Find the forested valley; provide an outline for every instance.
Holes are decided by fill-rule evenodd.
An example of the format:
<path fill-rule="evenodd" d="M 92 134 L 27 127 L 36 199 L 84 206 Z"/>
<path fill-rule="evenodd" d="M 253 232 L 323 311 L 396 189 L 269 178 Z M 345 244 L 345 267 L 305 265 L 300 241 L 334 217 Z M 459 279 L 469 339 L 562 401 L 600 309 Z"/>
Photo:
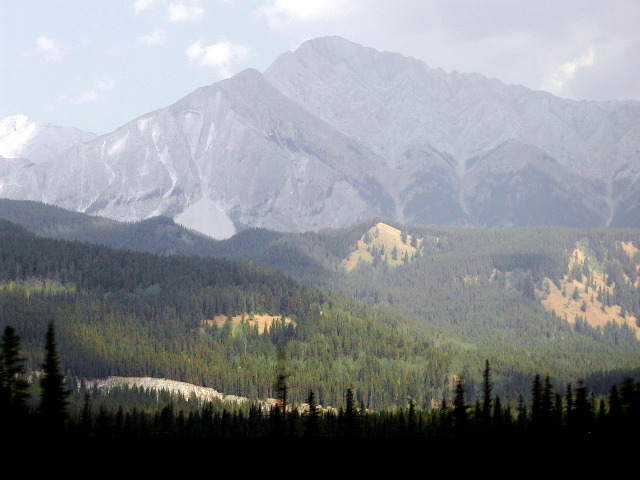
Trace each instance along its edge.
<path fill-rule="evenodd" d="M 169 378 L 212 387 L 224 392 L 255 398 L 272 396 L 272 380 L 279 345 L 285 345 L 300 401 L 310 388 L 316 388 L 319 404 L 336 404 L 348 386 L 360 391 L 371 405 L 391 405 L 422 392 L 440 395 L 446 384 L 451 347 L 444 342 L 414 338 L 402 333 L 398 326 L 405 321 L 401 316 L 346 300 L 335 295 L 300 285 L 287 276 L 257 266 L 214 259 L 169 257 L 120 251 L 79 243 L 42 239 L 4 221 L 0 226 L 1 256 L 0 316 L 5 324 L 13 325 L 23 341 L 31 369 L 40 364 L 40 343 L 47 324 L 53 320 L 59 331 L 61 354 L 68 369 L 77 375 L 91 377 L 115 375 Z M 206 322 L 220 315 L 229 317 L 244 313 L 269 313 L 292 322 L 275 321 L 261 334 L 249 318 L 241 324 Z"/>
<path fill-rule="evenodd" d="M 2 439 L 13 441 L 35 437 L 65 439 L 69 441 L 212 440 L 273 437 L 281 439 L 363 438 L 376 439 L 405 439 L 507 442 L 500 445 L 517 445 L 521 449 L 528 445 L 566 448 L 587 445 L 592 447 L 614 443 L 618 452 L 625 448 L 625 440 L 634 437 L 640 424 L 640 383 L 627 378 L 619 388 L 613 384 L 609 395 L 596 398 L 580 380 L 575 387 L 568 383 L 565 392 L 557 392 L 548 377 L 535 376 L 530 388 L 531 403 L 527 404 L 521 394 L 514 408 L 492 392 L 494 385 L 490 362 L 486 359 L 482 377 L 481 395 L 472 404 L 466 396 L 464 381 L 458 378 L 450 401 L 444 395 L 440 404 L 428 409 L 417 407 L 411 398 L 404 408 L 367 409 L 362 401 L 358 406 L 353 390 L 348 388 L 339 407 L 323 408 L 317 404 L 314 390 L 310 390 L 306 401 L 303 405 L 289 401 L 288 373 L 281 363 L 276 380 L 277 397 L 271 405 L 256 401 L 233 404 L 222 402 L 203 402 L 164 390 L 157 391 L 141 388 L 119 387 L 105 392 L 62 374 L 53 321 L 47 328 L 42 369 L 38 377 L 39 391 L 33 395 L 34 385 L 24 380 L 25 361 L 20 352 L 20 340 L 11 326 L 5 327 L 0 346 L 0 422 Z"/>
<path fill-rule="evenodd" d="M 139 422 L 139 435 L 154 435 L 161 431 L 189 436 L 304 435 L 309 430 L 323 436 L 489 435 L 489 424 L 510 435 L 541 428 L 576 433 L 589 423 L 589 431 L 610 431 L 623 413 L 637 416 L 638 381 L 640 377 L 639 302 L 640 235 L 637 231 L 553 228 L 475 229 L 400 225 L 375 221 L 345 229 L 293 234 L 248 229 L 225 241 L 212 241 L 162 218 L 126 225 L 57 210 L 42 213 L 40 204 L 18 201 L 0 215 L 22 225 L 0 220 L 0 322 L 15 329 L 24 357 L 25 372 L 41 372 L 44 359 L 42 345 L 48 325 L 55 325 L 62 368 L 67 378 L 73 380 L 68 427 L 79 435 L 123 435 Z M 82 380 L 111 376 L 146 376 L 185 381 L 249 399 L 243 406 L 201 404 L 152 392 L 134 391 L 105 393 L 81 388 Z M 305 406 L 275 413 L 256 402 L 261 399 L 282 397 L 277 372 L 286 370 L 288 404 Z M 39 392 L 32 374 L 31 408 L 37 410 Z M 486 362 L 491 362 L 491 395 L 487 395 Z M 317 405 L 318 419 L 309 420 L 308 404 Z M 83 408 L 91 428 L 80 434 Z"/>

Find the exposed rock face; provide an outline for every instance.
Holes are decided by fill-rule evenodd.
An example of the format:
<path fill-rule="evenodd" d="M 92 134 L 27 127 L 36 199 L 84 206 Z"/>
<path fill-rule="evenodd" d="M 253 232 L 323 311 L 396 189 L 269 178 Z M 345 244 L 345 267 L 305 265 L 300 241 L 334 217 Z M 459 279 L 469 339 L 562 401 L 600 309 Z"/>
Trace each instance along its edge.
<path fill-rule="evenodd" d="M 161 214 L 215 237 L 226 238 L 242 225 L 292 231 L 338 227 L 374 217 L 389 217 L 403 222 L 495 226 L 515 225 L 640 226 L 640 102 L 574 102 L 472 74 L 448 74 L 401 55 L 364 48 L 337 36 L 308 41 L 294 52 L 282 55 L 264 74 L 250 70 L 194 92 L 170 106 L 145 115 L 104 136 L 97 136 L 74 129 L 38 124 L 20 116 L 3 120 L 0 132 L 0 197 L 39 200 L 75 210 L 122 220 L 138 220 Z"/>
<path fill-rule="evenodd" d="M 640 197 L 629 185 L 640 180 L 640 102 L 593 102 L 565 100 L 544 92 L 535 92 L 519 86 L 509 86 L 477 74 L 449 74 L 429 68 L 420 61 L 397 54 L 364 48 L 338 37 L 327 37 L 305 43 L 296 52 L 284 54 L 265 72 L 265 76 L 281 91 L 345 134 L 360 141 L 382 156 L 389 168 L 384 178 L 397 180 L 387 187 L 401 204 L 404 220 L 422 223 L 469 223 L 479 225 L 520 225 L 535 224 L 604 226 L 610 223 L 640 226 L 640 217 L 630 212 L 629 202 Z"/>
<path fill-rule="evenodd" d="M 120 387 L 137 388 L 158 392 L 165 391 L 175 395 L 181 396 L 188 400 L 191 399 L 202 402 L 209 402 L 214 400 L 218 400 L 231 403 L 243 403 L 249 400 L 245 397 L 241 397 L 233 395 L 226 395 L 211 388 L 203 387 L 187 383 L 172 380 L 147 377 L 119 377 L 111 376 L 103 379 L 87 380 L 84 381 L 85 388 L 96 388 L 109 391 L 109 390 Z"/>

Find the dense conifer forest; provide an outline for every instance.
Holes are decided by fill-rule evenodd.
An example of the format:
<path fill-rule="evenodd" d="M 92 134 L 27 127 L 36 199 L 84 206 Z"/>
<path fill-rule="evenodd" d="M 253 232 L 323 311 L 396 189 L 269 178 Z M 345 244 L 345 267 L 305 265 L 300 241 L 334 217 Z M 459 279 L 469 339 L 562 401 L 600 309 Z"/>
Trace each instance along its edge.
<path fill-rule="evenodd" d="M 9 325 L 21 344 L 26 372 L 41 372 L 44 360 L 43 341 L 50 325 L 55 324 L 63 374 L 77 380 L 71 388 L 68 429 L 90 405 L 92 422 L 116 433 L 128 415 L 137 415 L 148 435 L 163 410 L 177 432 L 195 418 L 217 418 L 228 426 L 214 435 L 280 435 L 286 423 L 288 435 L 304 435 L 306 415 L 294 408 L 279 416 L 256 401 L 279 396 L 283 383 L 277 383 L 278 351 L 286 355 L 287 398 L 291 405 L 308 403 L 311 390 L 318 409 L 318 428 L 325 436 L 344 436 L 344 416 L 358 417 L 358 435 L 451 435 L 463 401 L 466 434 L 477 435 L 488 423 L 488 409 L 511 434 L 536 424 L 537 390 L 531 385 L 537 375 L 553 405 L 554 428 L 568 432 L 577 392 L 587 395 L 593 423 L 618 410 L 610 387 L 618 385 L 630 403 L 640 377 L 640 345 L 634 320 L 640 317 L 639 285 L 640 235 L 637 231 L 553 228 L 479 229 L 386 225 L 397 237 L 394 244 L 375 243 L 377 221 L 344 229 L 292 235 L 251 228 L 225 241 L 213 241 L 175 225 L 170 219 L 154 219 L 134 224 L 119 224 L 30 202 L 2 203 L 2 215 L 25 226 L 0 220 L 0 325 Z M 244 406 L 202 405 L 174 397 L 152 401 L 156 392 L 111 393 L 81 390 L 82 380 L 109 376 L 147 376 L 184 381 L 250 399 Z M 485 360 L 492 364 L 490 400 L 483 374 Z M 250 434 L 249 419 L 260 418 L 259 428 Z M 607 321 L 596 326 L 592 321 L 597 310 Z M 258 324 L 262 317 L 273 319 L 265 327 Z M 347 269 L 345 261 L 359 258 Z M 239 423 L 229 428 L 230 417 Z"/>
<path fill-rule="evenodd" d="M 502 394 L 514 396 L 525 380 L 521 377 L 544 372 L 556 380 L 566 382 L 598 372 L 593 380 L 600 392 L 609 387 L 608 382 L 598 383 L 604 371 L 623 370 L 634 376 L 638 374 L 638 324 L 609 322 L 599 326 L 590 325 L 582 317 L 572 318 L 544 308 L 541 301 L 550 285 L 567 284 L 575 296 L 604 298 L 601 307 L 621 306 L 616 321 L 626 316 L 640 317 L 640 294 L 638 275 L 640 253 L 630 254 L 621 247 L 621 241 L 640 246 L 640 234 L 635 230 L 608 230 L 555 228 L 481 229 L 405 226 L 397 225 L 410 238 L 424 239 L 418 254 L 396 268 L 389 265 L 390 252 L 379 252 L 372 263 L 362 263 L 346 274 L 341 266 L 358 240 L 376 221 L 348 229 L 289 235 L 263 242 L 260 230 L 246 231 L 220 244 L 220 254 L 227 258 L 246 259 L 252 254 L 256 262 L 288 273 L 304 283 L 325 288 L 345 297 L 400 313 L 407 318 L 410 330 L 424 337 L 443 336 L 465 351 L 466 365 L 459 364 L 457 370 L 478 381 L 483 358 L 490 358 L 495 366 Z M 568 266 L 577 244 L 588 253 L 587 257 Z M 606 281 L 605 293 L 594 284 L 597 274 Z M 611 378 L 621 382 L 624 371 Z M 520 379 L 510 383 L 505 377 Z"/>
<path fill-rule="evenodd" d="M 281 369 L 275 379 L 277 398 L 270 407 L 255 401 L 236 404 L 221 402 L 205 402 L 164 391 L 125 387 L 114 388 L 107 391 L 89 387 L 77 379 L 65 379 L 61 372 L 54 326 L 51 322 L 47 329 L 39 388 L 33 389 L 26 380 L 25 360 L 20 351 L 20 339 L 11 326 L 5 327 L 0 347 L 0 432 L 4 439 L 30 438 L 34 435 L 80 440 L 257 438 L 264 437 L 317 439 L 324 438 L 392 438 L 515 441 L 588 441 L 591 446 L 614 438 L 621 442 L 634 436 L 640 426 L 640 383 L 628 378 L 618 387 L 613 384 L 608 395 L 596 398 L 581 381 L 563 391 L 555 389 L 549 377 L 535 376 L 530 386 L 531 400 L 528 404 L 521 393 L 514 407 L 495 394 L 491 364 L 485 359 L 481 391 L 474 401 L 467 396 L 463 379 L 458 379 L 448 400 L 444 395 L 440 404 L 429 409 L 419 408 L 411 398 L 403 407 L 373 411 L 357 403 L 353 390 L 348 387 L 338 408 L 323 408 L 317 404 L 315 391 L 310 389 L 304 405 L 289 401 L 288 376 Z"/>
<path fill-rule="evenodd" d="M 30 369 L 40 364 L 40 340 L 49 322 L 58 324 L 61 351 L 67 370 L 79 376 L 96 377 L 113 375 L 162 377 L 213 387 L 220 391 L 255 398 L 273 396 L 271 382 L 278 346 L 285 344 L 298 387 L 292 396 L 301 398 L 310 387 L 317 388 L 318 402 L 335 405 L 346 387 L 358 388 L 372 405 L 390 405 L 419 391 L 440 393 L 445 386 L 449 362 L 448 345 L 402 335 L 397 328 L 405 320 L 398 315 L 364 306 L 322 291 L 302 286 L 284 275 L 253 265 L 193 257 L 167 257 L 113 250 L 105 247 L 39 238 L 9 223 L 0 223 L 0 316 L 5 324 L 12 324 L 23 339 Z M 263 334 L 249 321 L 232 330 L 228 324 L 219 325 L 204 323 L 218 315 L 233 316 L 244 312 L 267 313 L 293 319 L 295 326 L 276 321 Z"/>

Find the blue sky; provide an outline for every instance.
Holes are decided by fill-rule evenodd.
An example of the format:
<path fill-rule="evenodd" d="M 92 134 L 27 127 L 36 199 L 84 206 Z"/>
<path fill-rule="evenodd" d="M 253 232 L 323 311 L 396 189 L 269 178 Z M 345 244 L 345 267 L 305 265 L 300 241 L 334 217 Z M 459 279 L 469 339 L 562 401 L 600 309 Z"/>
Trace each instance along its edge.
<path fill-rule="evenodd" d="M 103 134 L 146 112 L 167 106 L 197 88 L 222 79 L 250 67 L 263 71 L 283 52 L 294 49 L 303 41 L 323 35 L 340 35 L 365 46 L 394 51 L 419 58 L 432 67 L 440 67 L 448 71 L 475 72 L 574 99 L 640 99 L 640 0 L 420 0 L 0 0 L 0 119 L 13 114 L 26 114 L 30 119 L 78 128 Z"/>

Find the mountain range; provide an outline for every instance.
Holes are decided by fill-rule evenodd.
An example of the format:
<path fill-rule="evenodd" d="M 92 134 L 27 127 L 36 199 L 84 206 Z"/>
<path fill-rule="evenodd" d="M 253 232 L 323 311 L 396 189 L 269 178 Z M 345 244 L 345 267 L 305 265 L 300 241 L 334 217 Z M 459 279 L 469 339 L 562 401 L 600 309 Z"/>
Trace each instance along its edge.
<path fill-rule="evenodd" d="M 172 105 L 134 119 L 113 132 L 101 136 L 71 128 L 34 122 L 21 115 L 6 117 L 0 124 L 0 197 L 18 200 L 37 200 L 68 209 L 124 221 L 136 221 L 162 215 L 215 238 L 226 238 L 250 226 L 290 232 L 347 226 L 373 218 L 386 218 L 408 224 L 495 226 L 542 225 L 640 227 L 640 101 L 573 101 L 480 76 L 433 69 L 413 58 L 363 47 L 340 37 L 325 37 L 305 42 L 296 51 L 283 54 L 263 73 L 250 69 L 228 79 L 198 89 Z"/>

